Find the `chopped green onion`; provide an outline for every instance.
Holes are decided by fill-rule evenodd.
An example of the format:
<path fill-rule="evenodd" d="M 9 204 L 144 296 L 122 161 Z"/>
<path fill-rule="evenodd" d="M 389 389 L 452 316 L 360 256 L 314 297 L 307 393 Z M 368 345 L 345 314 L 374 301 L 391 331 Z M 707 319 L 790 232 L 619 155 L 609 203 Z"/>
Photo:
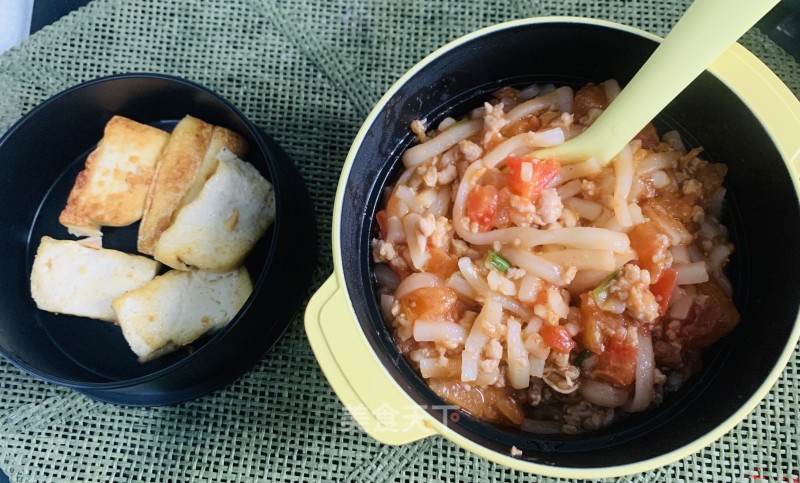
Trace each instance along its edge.
<path fill-rule="evenodd" d="M 504 273 L 511 267 L 510 263 L 495 252 L 490 249 L 487 254 L 487 262 L 499 271 Z"/>
<path fill-rule="evenodd" d="M 610 286 L 619 276 L 622 270 L 616 270 L 601 281 L 599 285 L 592 291 L 592 295 L 597 303 L 597 304 L 602 306 L 608 296 Z"/>
<path fill-rule="evenodd" d="M 576 367 L 580 367 L 583 362 L 590 356 L 593 354 L 589 349 L 583 349 L 575 358 L 572 364 L 572 365 Z"/>

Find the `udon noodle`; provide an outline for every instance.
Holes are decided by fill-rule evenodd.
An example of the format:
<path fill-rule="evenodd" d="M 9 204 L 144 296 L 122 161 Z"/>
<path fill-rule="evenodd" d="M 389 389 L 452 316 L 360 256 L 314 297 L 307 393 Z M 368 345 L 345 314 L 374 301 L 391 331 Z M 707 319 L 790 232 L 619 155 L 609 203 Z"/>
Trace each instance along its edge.
<path fill-rule="evenodd" d="M 597 85 L 588 84 L 573 94 L 571 87 L 534 86 L 524 89 L 504 88 L 462 120 L 447 118 L 434 128 L 419 119 L 410 126 L 420 141 L 403 154 L 404 169 L 377 215 L 378 233 L 372 244 L 381 308 L 399 349 L 438 395 L 484 421 L 517 426 L 526 431 L 576 433 L 601 429 L 626 414 L 654 407 L 700 368 L 700 351 L 728 333 L 740 319 L 731 299 L 731 285 L 723 270 L 734 248 L 719 220 L 725 189 L 722 185 L 727 167 L 701 160 L 701 148 L 687 150 L 676 131 L 659 136 L 649 124 L 606 167 L 594 159 L 562 166 L 555 159 L 538 159 L 531 154 L 536 148 L 561 144 L 590 125 L 620 90 L 615 80 Z"/>

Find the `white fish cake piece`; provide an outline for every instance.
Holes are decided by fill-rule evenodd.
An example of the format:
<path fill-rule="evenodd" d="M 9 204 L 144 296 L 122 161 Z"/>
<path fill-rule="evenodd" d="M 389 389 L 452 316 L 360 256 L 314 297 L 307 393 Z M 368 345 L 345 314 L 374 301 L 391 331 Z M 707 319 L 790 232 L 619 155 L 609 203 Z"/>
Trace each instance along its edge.
<path fill-rule="evenodd" d="M 88 247 L 78 241 L 66 240 L 56 240 L 45 235 L 40 241 L 34 261 L 31 276 L 31 294 L 38 307 L 43 310 L 56 313 L 74 315 L 110 321 L 115 321 L 116 317 L 111 304 L 113 299 L 126 292 L 141 287 L 153 279 L 160 265 L 152 259 L 109 249 L 97 249 Z"/>
<path fill-rule="evenodd" d="M 227 325 L 237 314 L 253 290 L 247 270 L 242 267 L 235 271 L 223 274 L 192 270 L 188 271 L 173 270 L 159 276 L 140 288 L 128 292 L 116 298 L 113 303 L 124 337 L 141 362 L 146 362 L 192 342 L 207 332 L 214 332 Z"/>
<path fill-rule="evenodd" d="M 215 172 L 207 181 L 195 199 L 181 209 L 170 227 L 163 232 L 155 247 L 154 258 L 173 268 L 184 270 L 194 267 L 198 269 L 216 272 L 227 272 L 241 265 L 246 256 L 274 220 L 275 216 L 275 203 L 272 185 L 252 165 L 241 160 L 228 149 L 223 149 L 218 156 L 219 163 Z"/>

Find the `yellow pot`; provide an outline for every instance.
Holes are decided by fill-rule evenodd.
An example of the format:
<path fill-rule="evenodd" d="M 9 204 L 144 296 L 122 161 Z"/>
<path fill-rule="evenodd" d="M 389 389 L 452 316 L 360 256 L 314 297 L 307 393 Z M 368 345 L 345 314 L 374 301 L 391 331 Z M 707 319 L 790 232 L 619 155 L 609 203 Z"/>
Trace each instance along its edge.
<path fill-rule="evenodd" d="M 364 430 L 380 442 L 399 445 L 437 434 L 484 458 L 512 468 L 554 477 L 602 478 L 646 471 L 678 460 L 717 440 L 750 413 L 773 385 L 793 352 L 800 330 L 798 319 L 800 253 L 790 250 L 781 252 L 777 241 L 799 239 L 798 194 L 800 186 L 800 103 L 768 68 L 738 44 L 729 49 L 660 116 L 656 124 L 678 129 L 690 142 L 704 146 L 709 159 L 728 164 L 731 237 L 738 247 L 730 266 L 736 290 L 735 299 L 744 319 L 734 332 L 704 353 L 705 370 L 659 407 L 595 434 L 572 436 L 538 436 L 480 423 L 466 414 L 446 408 L 401 358 L 380 315 L 372 284 L 370 242 L 374 232 L 374 217 L 383 187 L 393 182 L 400 153 L 413 142 L 407 126 L 414 119 L 426 117 L 434 122 L 450 114 L 464 114 L 484 96 L 501 85 L 548 81 L 576 85 L 616 78 L 624 85 L 657 45 L 659 37 L 625 26 L 597 20 L 559 17 L 520 20 L 489 27 L 456 40 L 425 58 L 395 83 L 374 108 L 356 137 L 342 171 L 334 207 L 332 236 L 335 272 L 310 300 L 305 316 L 306 333 L 319 363 L 338 396 Z M 512 445 L 523 451 L 521 456 L 512 456 Z"/>

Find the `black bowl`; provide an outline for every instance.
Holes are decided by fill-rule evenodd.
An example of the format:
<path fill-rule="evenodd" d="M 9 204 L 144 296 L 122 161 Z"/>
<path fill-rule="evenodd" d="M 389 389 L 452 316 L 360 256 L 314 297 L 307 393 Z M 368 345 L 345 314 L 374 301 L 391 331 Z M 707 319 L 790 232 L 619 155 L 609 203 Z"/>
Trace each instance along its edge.
<path fill-rule="evenodd" d="M 170 76 L 151 74 L 125 74 L 88 81 L 54 96 L 27 114 L 0 139 L 0 222 L 5 228 L 1 236 L 4 252 L 0 265 L 4 276 L 0 280 L 0 353 L 17 366 L 46 381 L 68 386 L 98 399 L 132 405 L 169 404 L 198 397 L 233 380 L 255 363 L 281 337 L 303 297 L 314 262 L 313 257 L 288 271 L 284 255 L 299 236 L 307 252 L 314 253 L 313 216 L 303 180 L 285 153 L 228 101 L 200 85 Z M 48 235 L 57 239 L 74 239 L 57 221 L 76 176 L 99 139 L 108 120 L 116 114 L 169 130 L 186 114 L 229 128 L 245 137 L 251 149 L 245 158 L 273 183 L 276 200 L 276 220 L 245 260 L 255 289 L 237 316 L 221 331 L 156 360 L 141 364 L 127 345 L 118 326 L 101 321 L 40 311 L 31 298 L 29 280 L 33 259 L 41 236 Z M 135 253 L 138 223 L 127 227 L 104 229 L 104 247 Z M 287 223 L 285 210 L 293 204 L 297 222 Z"/>
<path fill-rule="evenodd" d="M 659 130 L 677 129 L 691 146 L 704 146 L 707 159 L 728 164 L 728 209 L 724 221 L 737 248 L 728 267 L 742 321 L 733 332 L 703 354 L 704 370 L 656 409 L 631 416 L 603 430 L 583 435 L 536 435 L 477 421 L 465 413 L 442 434 L 458 442 L 467 441 L 482 454 L 509 455 L 512 446 L 523 452 L 514 466 L 538 472 L 547 467 L 576 469 L 583 477 L 628 473 L 664 464 L 698 449 L 723 433 L 749 412 L 776 379 L 794 346 L 800 293 L 800 251 L 776 249 L 778 240 L 798 240 L 800 229 L 798 197 L 781 153 L 760 121 L 741 98 L 716 77 L 706 71 L 655 120 Z M 336 214 L 340 264 L 351 304 L 368 344 L 399 387 L 438 421 L 448 420 L 436 408 L 445 404 L 422 380 L 399 353 L 380 314 L 372 271 L 370 240 L 375 236 L 374 215 L 380 207 L 384 187 L 393 183 L 401 168 L 400 154 L 414 142 L 408 127 L 413 119 L 426 118 L 434 125 L 447 116 L 463 116 L 501 86 L 549 82 L 576 87 L 615 78 L 624 86 L 657 46 L 656 38 L 600 22 L 552 19 L 544 22 L 515 23 L 475 34 L 430 56 L 396 84 L 374 112 L 354 144 L 340 184 L 341 212 Z M 649 460 L 650 467 L 630 465 Z"/>

